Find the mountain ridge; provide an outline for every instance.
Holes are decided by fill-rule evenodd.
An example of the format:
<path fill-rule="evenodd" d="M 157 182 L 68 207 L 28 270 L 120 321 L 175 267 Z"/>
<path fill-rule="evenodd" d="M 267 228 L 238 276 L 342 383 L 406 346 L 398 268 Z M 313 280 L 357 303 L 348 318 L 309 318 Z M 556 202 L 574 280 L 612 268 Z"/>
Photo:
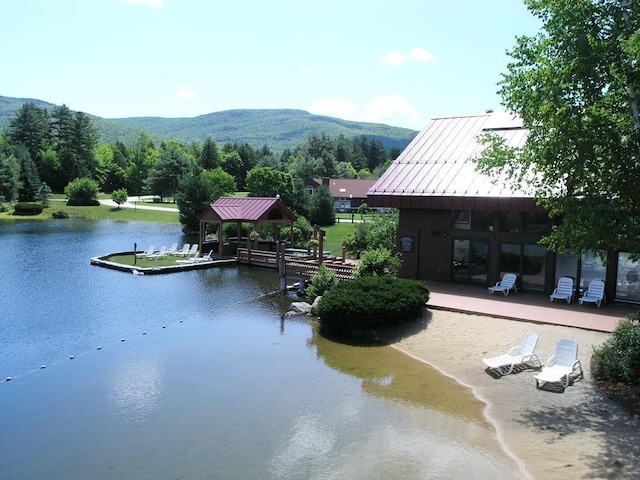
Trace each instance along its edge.
<path fill-rule="evenodd" d="M 132 144 L 141 132 L 146 132 L 156 141 L 178 140 L 189 143 L 194 142 L 202 143 L 209 135 L 219 145 L 230 143 L 247 144 L 257 148 L 267 145 L 273 152 L 281 152 L 287 149 L 291 149 L 304 142 L 310 133 L 320 133 L 335 137 L 343 135 L 349 138 L 360 136 L 377 139 L 388 149 L 393 148 L 403 150 L 419 131 L 398 127 L 383 124 L 351 121 L 329 116 L 315 115 L 301 109 L 233 109 L 190 117 L 145 117 L 105 118 L 85 112 L 90 118 L 98 131 L 99 141 L 103 143 L 113 143 L 118 140 L 128 145 Z M 37 99 L 0 96 L 0 130 L 4 130 L 23 104 L 30 102 L 41 108 L 51 110 L 57 105 Z"/>

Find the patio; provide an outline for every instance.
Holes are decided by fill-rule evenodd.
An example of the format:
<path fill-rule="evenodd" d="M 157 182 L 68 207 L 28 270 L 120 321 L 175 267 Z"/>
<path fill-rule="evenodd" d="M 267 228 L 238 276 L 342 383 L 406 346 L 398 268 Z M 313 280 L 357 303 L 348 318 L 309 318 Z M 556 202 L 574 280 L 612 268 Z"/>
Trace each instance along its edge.
<path fill-rule="evenodd" d="M 505 297 L 502 293 L 490 294 L 485 286 L 450 283 L 427 282 L 431 292 L 430 300 L 427 305 L 430 308 L 476 314 L 537 323 L 552 324 L 604 332 L 612 332 L 620 320 L 629 314 L 638 312 L 640 308 L 636 305 L 617 303 L 604 305 L 599 309 L 592 304 L 579 305 L 577 298 L 570 305 L 563 301 L 555 300 L 551 303 L 548 295 L 540 293 L 524 292 L 512 293 Z"/>

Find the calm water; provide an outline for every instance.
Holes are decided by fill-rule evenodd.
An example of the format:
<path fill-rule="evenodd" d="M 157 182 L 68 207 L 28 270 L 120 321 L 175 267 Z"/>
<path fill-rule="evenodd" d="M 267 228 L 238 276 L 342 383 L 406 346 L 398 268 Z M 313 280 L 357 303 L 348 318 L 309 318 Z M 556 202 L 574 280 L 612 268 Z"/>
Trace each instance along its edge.
<path fill-rule="evenodd" d="M 0 383 L 0 479 L 374 479 L 519 478 L 515 466 L 498 447 L 494 433 L 481 417 L 482 406 L 467 390 L 388 347 L 362 348 L 331 343 L 316 334 L 313 322 L 305 318 L 282 319 L 292 299 L 277 293 L 278 279 L 275 271 L 232 267 L 152 276 L 137 276 L 89 265 L 91 256 L 132 249 L 135 241 L 140 249 L 186 241 L 178 227 L 139 223 L 72 221 L 0 223 L 0 378 L 14 377 Z"/>

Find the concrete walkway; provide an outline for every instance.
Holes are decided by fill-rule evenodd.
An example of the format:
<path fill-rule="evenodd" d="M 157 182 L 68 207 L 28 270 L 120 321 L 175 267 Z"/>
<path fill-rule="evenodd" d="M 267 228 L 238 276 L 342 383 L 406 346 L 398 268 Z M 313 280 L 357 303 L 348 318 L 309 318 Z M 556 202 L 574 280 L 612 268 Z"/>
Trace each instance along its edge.
<path fill-rule="evenodd" d="M 171 212 L 179 212 L 178 208 L 144 205 L 138 204 L 138 197 L 128 197 L 127 201 L 119 206 L 122 208 L 130 208 L 144 210 L 164 211 Z M 118 207 L 117 203 L 109 199 L 101 200 L 100 199 L 100 203 L 105 206 Z M 144 199 L 144 196 L 139 198 Z"/>
<path fill-rule="evenodd" d="M 500 294 L 490 294 L 487 288 L 482 286 L 448 283 L 427 283 L 431 292 L 430 300 L 427 305 L 430 308 L 461 312 L 545 324 L 552 324 L 573 327 L 602 332 L 612 332 L 620 321 L 628 315 L 640 311 L 640 306 L 628 304 L 608 304 L 598 308 L 593 304 L 587 304 L 579 305 L 577 299 L 568 304 L 564 301 L 555 300 L 551 303 L 548 296 L 540 293 L 522 292 L 512 293 L 507 296 Z"/>

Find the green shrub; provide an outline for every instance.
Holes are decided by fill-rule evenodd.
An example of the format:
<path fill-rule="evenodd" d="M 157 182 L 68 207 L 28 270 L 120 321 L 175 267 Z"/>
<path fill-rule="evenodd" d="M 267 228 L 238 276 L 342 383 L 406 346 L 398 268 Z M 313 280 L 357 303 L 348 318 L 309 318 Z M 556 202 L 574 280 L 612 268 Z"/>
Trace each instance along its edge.
<path fill-rule="evenodd" d="M 399 257 L 384 247 L 367 251 L 362 255 L 354 273 L 355 277 L 376 276 L 380 276 L 393 277 L 397 276 L 401 265 L 401 261 Z"/>
<path fill-rule="evenodd" d="M 317 297 L 323 295 L 335 285 L 337 281 L 334 271 L 328 268 L 324 265 L 320 265 L 318 272 L 311 278 L 309 287 L 306 289 L 308 299 L 312 301 Z"/>
<path fill-rule="evenodd" d="M 592 357 L 592 373 L 595 378 L 621 381 L 630 384 L 640 384 L 640 314 L 632 314 L 618 324 L 611 336 L 599 347 L 595 348 Z"/>
<path fill-rule="evenodd" d="M 67 185 L 64 190 L 69 199 L 66 205 L 81 206 L 99 206 L 99 201 L 97 200 L 98 190 L 98 186 L 97 182 L 90 178 L 76 178 Z"/>
<path fill-rule="evenodd" d="M 36 202 L 19 202 L 15 204 L 14 209 L 13 215 L 37 215 L 43 212 L 43 208 L 41 204 Z"/>
<path fill-rule="evenodd" d="M 69 218 L 69 213 L 63 210 L 57 210 L 53 212 L 52 211 L 51 218 L 56 219 L 65 219 Z"/>
<path fill-rule="evenodd" d="M 417 281 L 390 277 L 360 277 L 347 282 L 339 282 L 331 289 L 324 294 L 318 305 L 318 311 L 320 319 L 320 330 L 322 334 L 354 338 L 374 338 L 381 328 L 400 324 L 404 322 L 417 319 L 429 298 L 429 290 L 425 285 Z"/>

